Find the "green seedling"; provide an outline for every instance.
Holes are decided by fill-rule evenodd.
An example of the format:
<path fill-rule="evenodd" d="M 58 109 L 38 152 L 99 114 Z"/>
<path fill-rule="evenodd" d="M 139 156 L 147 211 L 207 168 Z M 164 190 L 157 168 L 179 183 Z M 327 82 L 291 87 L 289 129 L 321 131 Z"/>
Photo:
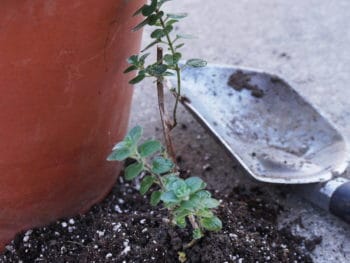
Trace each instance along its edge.
<path fill-rule="evenodd" d="M 152 41 L 138 54 L 132 56 L 128 59 L 129 67 L 123 72 L 126 73 L 133 71 L 137 71 L 137 76 L 130 80 L 129 84 L 136 84 L 149 77 L 156 78 L 158 81 L 170 76 L 176 76 L 177 80 L 176 88 L 172 89 L 175 95 L 176 99 L 173 111 L 173 122 L 172 127 L 176 126 L 177 121 L 176 114 L 179 100 L 181 96 L 181 71 L 188 67 L 203 67 L 207 65 L 207 62 L 202 59 L 196 58 L 192 58 L 188 60 L 181 67 L 179 63 L 182 58 L 181 48 L 185 45 L 184 40 L 194 38 L 194 36 L 187 34 L 176 34 L 172 36 L 174 30 L 174 26 L 182 19 L 187 17 L 187 13 L 165 13 L 162 9 L 164 3 L 171 1 L 172 0 L 152 0 L 150 4 L 142 6 L 134 15 L 141 15 L 145 18 L 142 22 L 133 28 L 134 31 L 140 30 L 146 25 L 154 28 L 150 35 Z M 146 58 L 151 54 L 144 52 L 156 45 L 160 46 L 163 45 L 166 52 L 153 63 L 146 65 Z"/>
<path fill-rule="evenodd" d="M 204 60 L 195 58 L 188 60 L 180 66 L 180 60 L 182 56 L 180 49 L 184 46 L 183 39 L 194 38 L 189 35 L 177 34 L 173 37 L 174 25 L 188 15 L 184 13 L 176 14 L 166 13 L 162 10 L 163 4 L 172 0 L 153 0 L 148 4 L 143 5 L 134 15 L 142 15 L 145 19 L 132 30 L 136 31 L 146 26 L 155 27 L 150 36 L 153 40 L 139 54 L 133 55 L 127 60 L 130 65 L 123 73 L 136 72 L 136 76 L 130 80 L 130 84 L 136 84 L 150 77 L 155 78 L 157 84 L 158 102 L 166 147 L 156 140 L 151 140 L 140 143 L 143 131 L 141 127 L 137 126 L 130 130 L 123 140 L 115 145 L 112 152 L 108 158 L 109 161 L 121 161 L 130 158 L 136 161 L 125 168 L 125 180 L 132 180 L 138 177 L 142 177 L 140 192 L 143 196 L 150 191 L 150 203 L 154 206 L 161 204 L 168 209 L 172 224 L 184 229 L 187 223 L 191 223 L 193 240 L 187 246 L 191 246 L 195 241 L 203 237 L 205 231 L 219 231 L 222 227 L 222 223 L 213 210 L 219 206 L 219 201 L 213 198 L 210 192 L 206 190 L 206 183 L 198 177 L 192 177 L 185 179 L 180 178 L 175 162 L 175 156 L 170 135 L 171 131 L 177 124 L 176 115 L 178 104 L 181 97 L 181 71 L 188 67 L 203 67 L 207 64 Z M 175 96 L 175 100 L 171 122 L 167 117 L 164 105 L 164 79 L 170 76 L 176 77 L 177 86 L 169 89 Z M 157 60 L 153 63 L 147 64 L 146 60 L 150 53 L 143 53 L 153 46 L 157 46 Z M 165 55 L 162 50 L 166 50 Z"/>
<path fill-rule="evenodd" d="M 210 192 L 206 190 L 206 183 L 198 177 L 190 177 L 186 179 L 181 179 L 175 169 L 175 165 L 168 157 L 161 143 L 156 140 L 150 140 L 140 143 L 143 130 L 140 126 L 136 126 L 125 136 L 124 140 L 115 145 L 112 152 L 108 158 L 109 161 L 122 161 L 128 158 L 132 158 L 135 162 L 129 165 L 125 169 L 125 180 L 132 180 L 138 177 L 142 177 L 140 189 L 140 193 L 144 195 L 150 191 L 150 202 L 152 206 L 156 206 L 160 203 L 169 210 L 172 224 L 182 228 L 187 227 L 187 220 L 193 225 L 193 239 L 200 239 L 203 235 L 204 231 L 218 231 L 222 228 L 222 224 L 219 218 L 214 214 L 213 210 L 219 206 L 220 202 L 212 197 Z"/>

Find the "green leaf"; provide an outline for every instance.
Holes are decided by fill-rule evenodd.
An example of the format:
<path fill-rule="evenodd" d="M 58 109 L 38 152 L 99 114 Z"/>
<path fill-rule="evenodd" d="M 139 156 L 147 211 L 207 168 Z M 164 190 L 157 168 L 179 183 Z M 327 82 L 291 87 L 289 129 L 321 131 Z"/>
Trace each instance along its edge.
<path fill-rule="evenodd" d="M 137 125 L 130 130 L 129 131 L 125 137 L 124 141 L 128 142 L 131 144 L 129 145 L 134 145 L 141 139 L 143 132 L 143 128 L 141 126 Z"/>
<path fill-rule="evenodd" d="M 204 202 L 202 201 L 211 197 L 211 196 L 210 192 L 203 190 L 202 190 L 195 193 L 190 196 L 189 200 L 183 202 L 181 206 L 192 211 L 197 211 L 197 210 L 206 208 Z"/>
<path fill-rule="evenodd" d="M 199 208 L 201 207 L 199 206 L 200 200 L 197 198 L 193 198 L 193 196 L 190 200 L 184 201 L 181 203 L 181 208 L 186 209 L 192 212 L 194 212 Z"/>
<path fill-rule="evenodd" d="M 189 177 L 191 178 L 187 178 L 185 181 L 187 185 L 191 190 L 191 193 L 194 193 L 205 188 L 206 186 L 206 184 L 201 178 L 197 177 Z"/>
<path fill-rule="evenodd" d="M 181 53 L 176 52 L 174 55 L 168 54 L 167 53 L 164 57 L 164 61 L 168 64 L 170 65 L 174 65 L 178 63 L 181 58 Z"/>
<path fill-rule="evenodd" d="M 154 159 L 152 165 L 152 171 L 157 174 L 162 174 L 166 172 L 168 172 L 173 169 L 174 165 L 171 160 L 162 157 L 158 157 Z"/>
<path fill-rule="evenodd" d="M 167 71 L 162 75 L 165 77 L 170 76 L 174 76 L 175 74 L 171 72 Z"/>
<path fill-rule="evenodd" d="M 161 191 L 156 191 L 152 193 L 150 200 L 151 205 L 154 206 L 155 206 L 160 202 L 162 193 Z"/>
<path fill-rule="evenodd" d="M 142 81 L 146 76 L 147 75 L 143 74 L 139 73 L 137 76 L 129 81 L 129 84 L 133 84 L 133 85 L 138 83 Z"/>
<path fill-rule="evenodd" d="M 193 239 L 197 239 L 197 240 L 202 238 L 204 236 L 202 232 L 199 228 L 197 228 L 193 230 Z"/>
<path fill-rule="evenodd" d="M 162 146 L 160 142 L 156 140 L 150 140 L 143 143 L 143 144 L 139 146 L 138 150 L 141 157 L 147 157 L 161 150 L 162 148 Z"/>
<path fill-rule="evenodd" d="M 126 166 L 125 173 L 125 179 L 128 180 L 132 180 L 138 176 L 144 169 L 144 167 L 143 163 L 137 163 L 139 162 L 131 164 L 127 168 Z"/>
<path fill-rule="evenodd" d="M 221 203 L 217 200 L 213 198 L 205 198 L 207 199 L 203 199 L 202 204 L 203 202 L 204 207 L 209 208 L 215 208 L 219 206 L 220 204 Z"/>
<path fill-rule="evenodd" d="M 173 174 L 168 174 L 170 175 L 163 176 L 163 182 L 165 187 L 167 191 L 173 190 L 172 187 L 173 183 L 178 180 L 180 179 L 177 175 Z"/>
<path fill-rule="evenodd" d="M 142 12 L 143 16 L 147 17 L 148 16 L 152 14 L 152 13 L 156 11 L 157 5 L 157 0 L 152 0 L 151 4 L 150 5 L 146 5 L 142 8 Z"/>
<path fill-rule="evenodd" d="M 173 62 L 173 56 L 170 54 L 166 54 L 163 59 L 164 59 L 164 62 L 170 65 L 171 65 L 175 64 Z"/>
<path fill-rule="evenodd" d="M 176 44 L 175 49 L 178 49 L 184 46 L 186 44 L 182 43 L 177 45 Z"/>
<path fill-rule="evenodd" d="M 138 69 L 138 67 L 134 65 L 129 66 L 126 70 L 125 68 L 124 73 L 127 73 Z"/>
<path fill-rule="evenodd" d="M 115 145 L 112 152 L 107 158 L 108 161 L 122 161 L 131 156 L 132 155 L 132 151 L 129 144 L 127 142 L 123 141 Z"/>
<path fill-rule="evenodd" d="M 180 34 L 176 35 L 176 38 L 179 39 L 195 39 L 196 37 L 196 36 L 189 34 Z"/>
<path fill-rule="evenodd" d="M 165 33 L 163 29 L 157 29 L 153 31 L 150 36 L 152 37 L 150 38 L 160 39 L 165 36 Z"/>
<path fill-rule="evenodd" d="M 202 190 L 197 192 L 193 195 L 201 199 L 206 199 L 211 197 L 211 193 L 210 192 L 205 190 Z"/>
<path fill-rule="evenodd" d="M 200 210 L 196 212 L 196 216 L 205 218 L 209 218 L 214 216 L 214 214 L 211 210 L 207 209 L 204 209 Z"/>
<path fill-rule="evenodd" d="M 200 221 L 200 225 L 207 230 L 212 231 L 218 231 L 222 229 L 222 223 L 220 219 L 218 217 L 214 216 L 213 217 L 207 218 L 201 218 Z"/>
<path fill-rule="evenodd" d="M 127 60 L 128 63 L 132 65 L 137 65 L 138 63 L 138 55 L 134 55 L 130 56 Z"/>
<path fill-rule="evenodd" d="M 175 217 L 185 217 L 191 214 L 191 211 L 183 208 L 181 205 L 180 207 L 174 210 L 173 213 Z"/>
<path fill-rule="evenodd" d="M 139 30 L 145 26 L 146 25 L 150 23 L 150 17 L 148 17 L 132 29 L 133 32 L 135 32 Z"/>
<path fill-rule="evenodd" d="M 163 76 L 163 74 L 167 71 L 168 67 L 167 65 L 163 64 L 154 64 L 152 65 L 151 65 L 146 68 L 146 72 L 150 75 L 155 77 L 159 77 Z"/>
<path fill-rule="evenodd" d="M 147 176 L 145 177 L 144 177 L 141 183 L 140 192 L 143 195 L 148 191 L 155 181 L 155 177 L 153 176 Z"/>
<path fill-rule="evenodd" d="M 205 67 L 207 64 L 207 62 L 201 59 L 191 59 L 187 61 L 186 64 L 187 65 L 193 67 Z"/>
<path fill-rule="evenodd" d="M 165 25 L 166 26 L 171 26 L 176 23 L 180 21 L 173 19 L 172 19 L 168 21 L 167 21 Z"/>
<path fill-rule="evenodd" d="M 168 192 L 163 192 L 161 196 L 161 200 L 165 203 L 177 203 L 181 200 L 178 199 L 173 191 L 166 191 Z"/>
<path fill-rule="evenodd" d="M 168 13 L 167 16 L 168 18 L 175 19 L 181 19 L 186 17 L 189 15 L 186 13 L 175 13 L 177 14 L 173 13 Z"/>
<path fill-rule="evenodd" d="M 158 40 L 156 40 L 152 42 L 144 48 L 141 52 L 143 52 L 147 50 L 153 46 L 159 43 L 161 41 L 157 39 Z"/>
<path fill-rule="evenodd" d="M 145 53 L 147 54 L 143 54 L 139 59 L 139 63 L 143 65 L 145 61 L 145 59 L 151 54 L 149 53 Z"/>
<path fill-rule="evenodd" d="M 158 8 L 159 8 L 166 2 L 170 1 L 172 0 L 159 0 L 158 3 Z"/>
<path fill-rule="evenodd" d="M 157 14 L 153 14 L 148 17 L 148 20 L 147 24 L 152 26 L 155 25 L 164 14 L 164 12 L 162 11 L 158 12 Z"/>
<path fill-rule="evenodd" d="M 171 210 L 175 209 L 178 204 L 178 202 L 173 203 L 169 203 L 163 202 L 163 204 L 162 204 L 166 209 Z"/>
<path fill-rule="evenodd" d="M 182 199 L 186 198 L 188 199 L 191 192 L 190 188 L 187 185 L 184 180 L 180 179 L 176 181 L 171 186 L 174 192 L 177 197 L 177 198 Z"/>
<path fill-rule="evenodd" d="M 186 226 L 186 217 L 175 217 L 174 220 L 176 225 L 180 227 L 181 228 L 185 228 Z"/>
<path fill-rule="evenodd" d="M 138 11 L 134 11 L 136 12 L 132 15 L 135 16 L 141 14 L 143 9 L 145 6 L 144 4 L 143 6 L 142 6 L 138 9 L 136 10 Z"/>
<path fill-rule="evenodd" d="M 172 25 L 169 25 L 165 26 L 164 30 L 165 34 L 169 34 L 173 29 L 173 26 Z"/>

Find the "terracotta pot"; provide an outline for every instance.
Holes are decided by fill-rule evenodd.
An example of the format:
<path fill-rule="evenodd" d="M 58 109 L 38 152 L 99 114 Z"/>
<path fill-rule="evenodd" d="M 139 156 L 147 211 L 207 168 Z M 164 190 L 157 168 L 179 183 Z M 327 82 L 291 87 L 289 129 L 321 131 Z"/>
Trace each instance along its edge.
<path fill-rule="evenodd" d="M 74 215 L 85 211 L 105 196 L 115 181 L 118 171 L 114 163 L 107 163 L 106 158 L 115 142 L 124 136 L 128 120 L 132 89 L 126 82 L 130 77 L 121 73 L 126 66 L 126 58 L 139 50 L 140 34 L 133 33 L 130 28 L 138 22 L 131 15 L 144 2 L 140 0 L 127 1 L 123 0 L 2 0 L 0 6 L 0 249 L 19 231 L 48 223 L 61 217 Z"/>

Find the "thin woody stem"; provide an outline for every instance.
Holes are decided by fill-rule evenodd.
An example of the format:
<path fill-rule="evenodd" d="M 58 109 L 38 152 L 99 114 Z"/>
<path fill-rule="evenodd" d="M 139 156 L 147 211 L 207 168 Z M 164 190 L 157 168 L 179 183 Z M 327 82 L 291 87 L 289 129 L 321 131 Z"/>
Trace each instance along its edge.
<path fill-rule="evenodd" d="M 175 154 L 172 142 L 171 134 L 171 130 L 173 126 L 169 121 L 166 114 L 164 103 L 164 89 L 163 78 L 159 77 L 157 81 L 158 105 L 159 107 L 161 122 L 162 122 L 163 132 L 166 144 L 167 151 L 170 157 L 175 164 L 176 162 Z M 163 61 L 163 50 L 161 47 L 157 47 L 157 61 L 160 65 Z M 196 221 L 195 217 L 192 215 L 188 216 L 188 217 L 193 229 L 199 229 L 198 223 Z"/>
<path fill-rule="evenodd" d="M 190 222 L 193 229 L 200 229 L 200 228 L 194 216 L 195 215 L 189 215 L 188 218 Z M 184 245 L 184 249 L 186 249 L 192 247 L 197 241 L 197 239 L 192 239 L 188 244 Z"/>
<path fill-rule="evenodd" d="M 189 215 L 188 217 L 191 224 L 194 229 L 199 229 L 199 227 L 194 216 L 193 215 Z"/>
<path fill-rule="evenodd" d="M 181 94 L 181 70 L 178 63 L 176 63 L 175 68 L 176 75 L 177 81 L 177 85 L 175 95 L 175 104 L 173 110 L 173 122 L 170 127 L 169 126 L 170 132 L 177 124 L 177 110 Z M 174 56 L 176 52 L 174 47 L 173 42 L 170 37 L 169 33 L 166 33 L 165 36 L 167 40 L 167 43 L 171 52 L 172 56 Z M 165 29 L 165 23 L 163 19 L 161 17 L 160 19 L 160 23 L 163 29 Z"/>
<path fill-rule="evenodd" d="M 164 88 L 163 79 L 164 78 L 161 77 L 157 78 L 157 86 L 158 104 L 160 115 L 163 130 L 163 134 L 168 154 L 175 165 L 176 163 L 176 158 L 174 149 L 171 136 L 170 134 L 172 126 L 172 125 L 168 119 L 166 113 L 165 109 L 164 96 Z M 159 64 L 163 63 L 163 50 L 161 47 L 157 47 L 157 61 Z"/>

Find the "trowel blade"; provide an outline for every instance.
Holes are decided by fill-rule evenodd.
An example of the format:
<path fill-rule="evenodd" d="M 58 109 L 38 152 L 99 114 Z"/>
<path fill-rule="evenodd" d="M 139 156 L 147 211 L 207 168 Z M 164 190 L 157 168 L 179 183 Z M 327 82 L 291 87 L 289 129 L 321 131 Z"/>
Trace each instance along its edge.
<path fill-rule="evenodd" d="M 255 179 L 265 182 L 291 184 L 300 184 L 327 181 L 332 178 L 333 173 L 341 173 L 346 169 L 348 162 L 348 153 L 346 143 L 340 133 L 306 100 L 293 89 L 287 82 L 275 75 L 255 70 L 219 65 L 209 65 L 203 68 L 186 68 L 182 74 L 182 102 L 211 132 L 243 166 Z"/>

